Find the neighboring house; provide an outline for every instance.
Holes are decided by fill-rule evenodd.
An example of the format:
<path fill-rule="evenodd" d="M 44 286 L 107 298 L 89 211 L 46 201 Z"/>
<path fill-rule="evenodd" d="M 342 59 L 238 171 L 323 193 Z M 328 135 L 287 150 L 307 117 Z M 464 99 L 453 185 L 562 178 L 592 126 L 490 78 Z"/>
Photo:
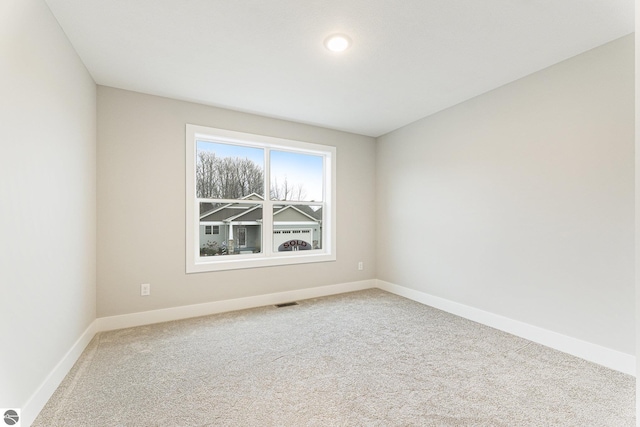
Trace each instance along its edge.
<path fill-rule="evenodd" d="M 205 256 L 231 253 L 240 254 L 261 252 L 262 205 L 249 202 L 253 200 L 264 200 L 261 196 L 254 193 L 243 198 L 248 203 L 232 203 L 217 205 L 210 203 L 201 203 L 200 210 L 200 255 Z M 274 230 L 273 241 L 273 251 L 285 251 L 311 249 L 320 249 L 322 242 L 322 208 L 316 210 L 306 205 L 292 205 L 284 203 L 274 206 L 273 211 Z"/>

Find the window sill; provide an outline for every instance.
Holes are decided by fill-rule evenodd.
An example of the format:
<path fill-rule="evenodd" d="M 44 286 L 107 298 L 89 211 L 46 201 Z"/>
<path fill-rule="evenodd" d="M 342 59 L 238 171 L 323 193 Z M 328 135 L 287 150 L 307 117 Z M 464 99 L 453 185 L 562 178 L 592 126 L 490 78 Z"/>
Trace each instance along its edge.
<path fill-rule="evenodd" d="M 296 253 L 293 255 L 286 255 L 267 257 L 257 254 L 253 256 L 249 255 L 248 256 L 236 255 L 199 257 L 195 262 L 188 263 L 186 273 L 196 273 L 255 268 L 323 262 L 329 262 L 336 261 L 335 254 L 320 253 L 300 255 Z M 235 259 L 229 259 L 229 257 L 240 257 Z"/>

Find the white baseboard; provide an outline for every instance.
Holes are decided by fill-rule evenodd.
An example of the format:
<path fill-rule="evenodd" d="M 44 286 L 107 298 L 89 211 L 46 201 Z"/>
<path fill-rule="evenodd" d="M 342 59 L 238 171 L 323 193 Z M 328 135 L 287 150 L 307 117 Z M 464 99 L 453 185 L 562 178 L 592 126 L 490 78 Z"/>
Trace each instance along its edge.
<path fill-rule="evenodd" d="M 21 409 L 21 414 L 20 425 L 24 427 L 29 427 L 35 420 L 42 409 L 51 397 L 62 381 L 69 372 L 84 350 L 93 338 L 97 332 L 97 322 L 93 321 L 76 341 L 45 379 L 24 405 Z"/>
<path fill-rule="evenodd" d="M 635 356 L 584 341 L 502 316 L 488 312 L 479 309 L 398 285 L 380 280 L 376 280 L 378 288 L 415 301 L 494 328 L 572 355 L 630 375 L 636 376 L 636 360 Z"/>
<path fill-rule="evenodd" d="M 355 291 L 377 287 L 375 279 L 367 280 L 281 292 L 213 302 L 155 310 L 101 318 L 97 318 L 98 331 L 104 331 L 151 324 L 182 319 L 270 305 Z"/>

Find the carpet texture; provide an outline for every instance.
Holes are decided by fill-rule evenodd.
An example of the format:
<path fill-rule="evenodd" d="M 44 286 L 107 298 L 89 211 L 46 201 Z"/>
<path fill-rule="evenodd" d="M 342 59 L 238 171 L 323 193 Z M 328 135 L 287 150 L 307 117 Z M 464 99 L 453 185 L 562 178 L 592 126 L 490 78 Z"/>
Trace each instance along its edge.
<path fill-rule="evenodd" d="M 302 301 L 297 305 L 282 308 L 266 307 L 108 332 L 98 333 L 35 421 L 33 427 L 80 426 L 512 426 L 635 426 L 635 378 L 464 319 L 379 290 L 368 290 Z"/>

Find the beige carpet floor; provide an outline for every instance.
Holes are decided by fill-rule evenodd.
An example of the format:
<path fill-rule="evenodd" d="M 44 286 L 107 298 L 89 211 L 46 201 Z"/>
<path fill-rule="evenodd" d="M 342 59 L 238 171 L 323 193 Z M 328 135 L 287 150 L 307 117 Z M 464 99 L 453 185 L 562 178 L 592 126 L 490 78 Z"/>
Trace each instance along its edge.
<path fill-rule="evenodd" d="M 80 426 L 558 426 L 635 426 L 635 378 L 379 290 L 366 291 L 302 301 L 298 305 L 281 308 L 267 307 L 108 332 L 98 333 L 34 423 L 35 427 Z"/>

